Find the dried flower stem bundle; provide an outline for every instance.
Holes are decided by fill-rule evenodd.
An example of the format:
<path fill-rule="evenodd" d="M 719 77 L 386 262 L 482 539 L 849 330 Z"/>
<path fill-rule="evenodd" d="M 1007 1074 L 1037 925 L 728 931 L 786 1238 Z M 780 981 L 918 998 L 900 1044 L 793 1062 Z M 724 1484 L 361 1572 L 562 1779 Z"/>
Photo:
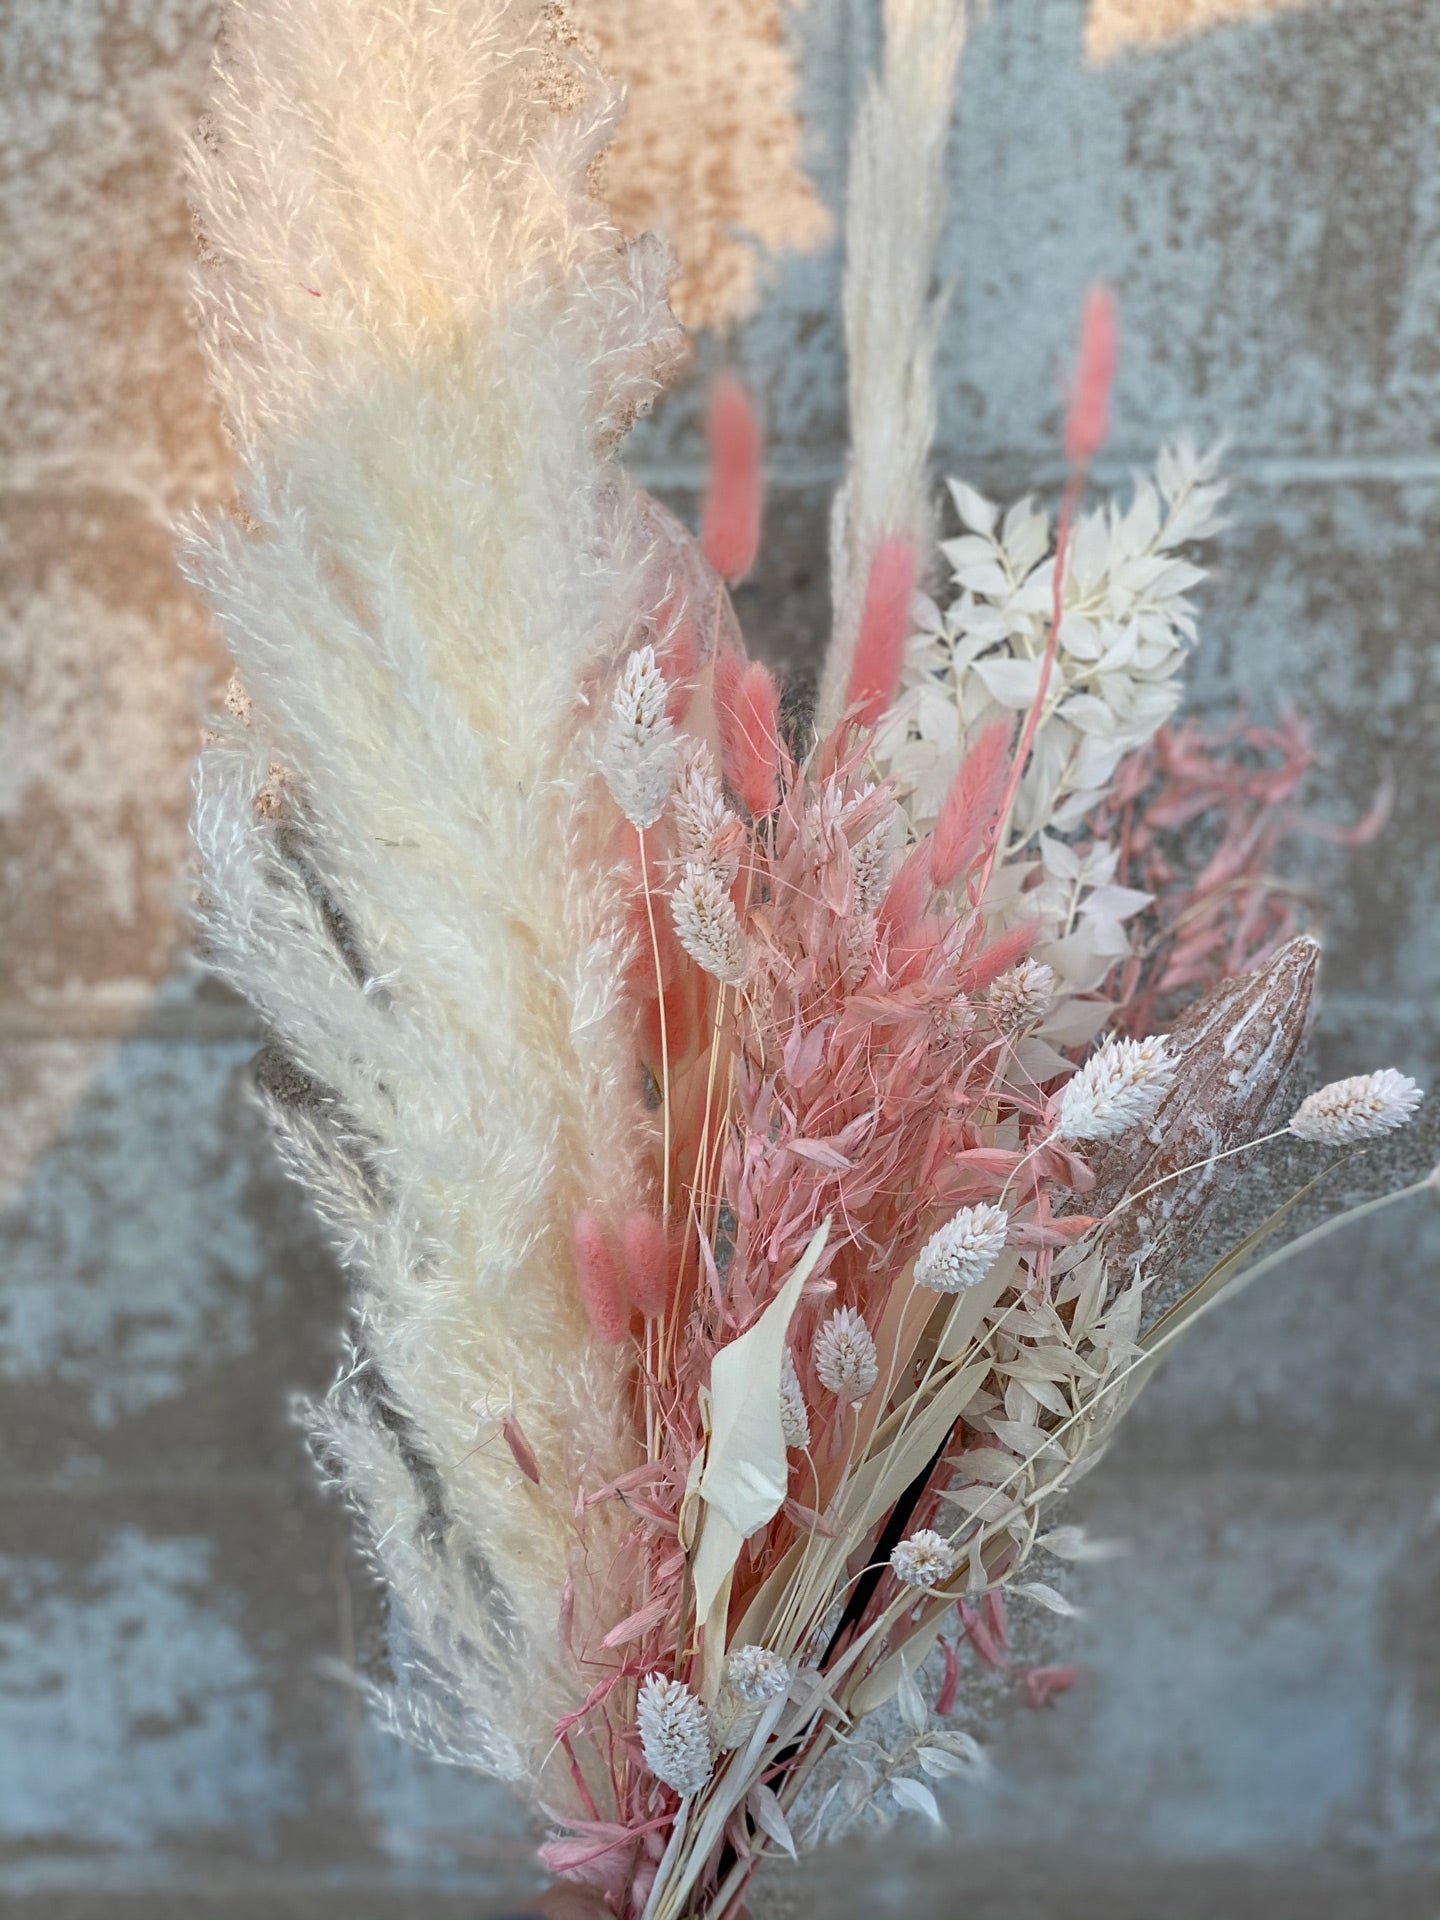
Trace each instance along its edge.
<path fill-rule="evenodd" d="M 196 528 L 190 564 L 222 619 L 244 685 L 203 758 L 197 817 L 204 929 L 217 965 L 257 1003 L 292 1066 L 276 1124 L 345 1254 L 355 1289 L 354 1354 L 316 1420 L 323 1459 L 364 1518 L 393 1604 L 397 1718 L 435 1750 L 519 1782 L 553 1827 L 541 1857 L 624 1920 L 728 1913 L 761 1858 L 881 1809 L 939 1815 L 930 1785 L 981 1760 L 959 1727 L 960 1636 L 995 1650 L 1007 1589 L 1064 1611 L 1064 1596 L 1029 1572 L 1052 1504 L 1084 1469 L 1178 1330 L 1242 1280 L 1250 1240 L 1195 1281 L 1187 1264 L 1221 1164 L 1273 1133 L 1347 1148 L 1407 1120 L 1419 1090 L 1394 1069 L 1322 1089 L 1294 1110 L 1286 1081 L 1306 1035 L 1317 950 L 1271 902 L 1258 840 L 1222 835 L 1223 872 L 1160 864 L 1162 821 L 1216 803 L 1168 722 L 1195 627 L 1186 547 L 1214 524 L 1213 464 L 1179 448 L 1128 507 L 1080 511 L 1085 470 L 1103 437 L 1116 338 L 1108 296 L 1088 302 L 1065 442 L 1073 470 L 1053 548 L 1046 516 L 952 489 L 968 533 L 945 547 L 959 593 L 944 612 L 912 592 L 929 559 L 930 279 L 962 8 L 889 0 L 887 64 L 858 128 L 846 300 L 855 445 L 835 516 L 836 629 L 814 736 L 786 739 L 773 676 L 744 658 L 721 582 L 749 571 L 759 534 L 760 432 L 743 393 L 723 385 L 711 409 L 714 478 L 698 543 L 627 484 L 613 450 L 675 350 L 658 261 L 622 241 L 586 188 L 614 107 L 557 8 L 533 4 L 273 0 L 235 13 L 213 128 L 195 155 L 212 351 L 238 436 L 246 523 Z M 1028 1676 L 1037 1699 L 1065 1683 L 1051 1668 Z"/>

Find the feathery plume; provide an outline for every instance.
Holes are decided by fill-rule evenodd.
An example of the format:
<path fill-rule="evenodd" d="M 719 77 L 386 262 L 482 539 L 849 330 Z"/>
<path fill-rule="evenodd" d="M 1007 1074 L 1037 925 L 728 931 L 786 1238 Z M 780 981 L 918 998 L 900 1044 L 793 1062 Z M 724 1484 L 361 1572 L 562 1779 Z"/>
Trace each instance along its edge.
<path fill-rule="evenodd" d="M 878 1381 L 878 1357 L 874 1340 L 863 1318 L 851 1308 L 841 1308 L 834 1311 L 816 1334 L 813 1357 L 816 1373 L 823 1385 L 844 1402 L 854 1403 L 864 1400 Z"/>
<path fill-rule="evenodd" d="M 636 1717 L 646 1764 L 657 1778 L 685 1798 L 702 1792 L 714 1768 L 705 1709 L 684 1683 L 654 1671 L 646 1676 L 638 1695 Z"/>
<path fill-rule="evenodd" d="M 944 173 L 957 66 L 967 24 L 964 0 L 886 0 L 884 64 L 862 104 L 852 145 L 845 230 L 846 265 L 843 295 L 851 446 L 845 481 L 834 503 L 830 539 L 834 622 L 816 713 L 822 735 L 835 724 L 846 707 L 866 591 L 880 543 L 892 537 L 907 541 L 912 556 L 929 555 L 932 529 L 927 463 L 936 422 L 932 367 L 944 295 L 935 295 L 935 259 L 946 210 Z"/>
<path fill-rule="evenodd" d="M 1176 1063 L 1162 1037 L 1141 1039 L 1121 1038 L 1110 1039 L 1067 1083 L 1061 1097 L 1057 1134 L 1060 1139 L 1101 1140 L 1110 1138 L 1150 1118 L 1173 1079 Z"/>
<path fill-rule="evenodd" d="M 1288 1131 L 1304 1141 L 1330 1145 L 1349 1145 L 1377 1137 L 1407 1124 L 1423 1100 L 1422 1090 L 1414 1080 L 1390 1068 L 1329 1083 L 1306 1097 L 1289 1123 Z"/>
<path fill-rule="evenodd" d="M 1006 1211 L 989 1203 L 964 1208 L 932 1235 L 915 1262 L 914 1278 L 917 1284 L 944 1293 L 956 1293 L 977 1284 L 989 1272 L 1005 1246 L 1009 1223 Z"/>

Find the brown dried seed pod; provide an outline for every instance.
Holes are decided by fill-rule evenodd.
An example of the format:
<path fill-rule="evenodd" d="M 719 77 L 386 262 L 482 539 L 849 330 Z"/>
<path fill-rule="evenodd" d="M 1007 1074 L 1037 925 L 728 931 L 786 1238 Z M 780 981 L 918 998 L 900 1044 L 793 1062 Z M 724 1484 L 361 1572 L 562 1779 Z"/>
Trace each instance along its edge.
<path fill-rule="evenodd" d="M 1142 1259 L 1151 1280 L 1146 1297 L 1146 1320 L 1152 1320 L 1173 1295 L 1188 1257 L 1196 1248 L 1213 1200 L 1241 1162 L 1238 1158 L 1204 1165 L 1209 1158 L 1273 1129 L 1286 1104 L 1286 1083 L 1308 1036 L 1320 945 L 1308 935 L 1291 940 L 1256 972 L 1223 983 L 1180 1016 L 1168 1039 L 1181 1064 L 1151 1123 L 1096 1148 L 1086 1156 L 1097 1178 L 1084 1207 L 1098 1217 L 1120 1207 L 1101 1242 L 1118 1284 Z M 1163 1180 L 1159 1189 L 1125 1206 L 1119 1203 Z"/>

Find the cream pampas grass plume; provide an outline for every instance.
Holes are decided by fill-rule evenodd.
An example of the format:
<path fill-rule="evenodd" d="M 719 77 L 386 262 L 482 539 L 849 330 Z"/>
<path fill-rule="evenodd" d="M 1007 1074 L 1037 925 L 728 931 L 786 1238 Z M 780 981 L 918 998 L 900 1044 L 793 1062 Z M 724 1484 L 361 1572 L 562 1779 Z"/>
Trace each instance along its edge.
<path fill-rule="evenodd" d="M 583 1514 L 583 1495 L 636 1459 L 622 1359 L 593 1332 L 575 1283 L 570 1224 L 586 1203 L 640 1198 L 645 1116 L 618 1007 L 630 942 L 590 779 L 601 739 L 582 688 L 609 668 L 639 614 L 640 506 L 612 457 L 617 436 L 650 398 L 677 348 L 661 256 L 622 242 L 586 189 L 587 171 L 614 123 L 617 102 L 544 6 L 508 0 L 262 0 L 229 8 L 211 118 L 190 159 L 203 242 L 200 299 L 210 360 L 239 451 L 241 513 L 191 528 L 187 566 L 216 611 L 244 688 L 243 719 L 222 718 L 201 761 L 195 829 L 202 865 L 200 916 L 212 963 L 259 1007 L 291 1069 L 275 1114 L 289 1160 L 311 1189 L 343 1252 L 356 1295 L 352 1359 L 314 1419 L 322 1460 L 361 1513 L 395 1608 L 396 1717 L 436 1750 L 573 1800 L 553 1729 L 584 1695 L 571 1646 L 591 1630 L 609 1513 Z"/>

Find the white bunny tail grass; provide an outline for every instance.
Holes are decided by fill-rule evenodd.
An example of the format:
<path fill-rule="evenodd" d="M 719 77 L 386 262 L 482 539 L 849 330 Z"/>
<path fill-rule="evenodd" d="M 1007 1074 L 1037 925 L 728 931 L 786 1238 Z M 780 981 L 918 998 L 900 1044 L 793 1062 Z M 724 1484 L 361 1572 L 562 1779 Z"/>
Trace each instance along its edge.
<path fill-rule="evenodd" d="M 555 1722 L 580 1699 L 572 1649 L 585 1648 L 613 1550 L 608 1521 L 577 1522 L 580 1496 L 633 1463 L 621 1359 L 593 1335 L 576 1288 L 569 1242 L 575 1213 L 595 1198 L 638 1203 L 647 1121 L 619 1008 L 627 945 L 606 837 L 613 816 L 594 776 L 597 730 L 576 689 L 596 686 L 626 648 L 640 607 L 641 517 L 612 449 L 677 352 L 660 254 L 624 244 L 585 185 L 616 108 L 552 6 L 513 0 L 262 0 L 229 8 L 211 122 L 190 157 L 205 258 L 200 294 L 210 353 L 238 446 L 242 515 L 190 528 L 186 564 L 217 614 L 245 691 L 202 757 L 196 815 L 203 931 L 216 967 L 259 1007 L 286 1062 L 275 1103 L 289 1154 L 339 1240 L 355 1289 L 355 1356 L 318 1417 L 325 1463 L 363 1514 L 396 1609 L 397 1714 L 438 1748 L 571 1802 L 569 1774 L 549 1763 Z"/>
<path fill-rule="evenodd" d="M 967 16 L 966 0 L 886 0 L 884 65 L 862 104 L 852 145 L 847 197 L 844 304 L 851 450 L 846 476 L 834 505 L 831 527 L 833 630 L 820 691 L 816 722 L 822 736 L 838 719 L 845 701 L 871 560 L 882 539 L 904 536 L 922 566 L 932 544 L 928 460 L 935 427 L 933 364 L 942 303 L 931 288 L 946 204 L 944 169 L 956 75 Z"/>

